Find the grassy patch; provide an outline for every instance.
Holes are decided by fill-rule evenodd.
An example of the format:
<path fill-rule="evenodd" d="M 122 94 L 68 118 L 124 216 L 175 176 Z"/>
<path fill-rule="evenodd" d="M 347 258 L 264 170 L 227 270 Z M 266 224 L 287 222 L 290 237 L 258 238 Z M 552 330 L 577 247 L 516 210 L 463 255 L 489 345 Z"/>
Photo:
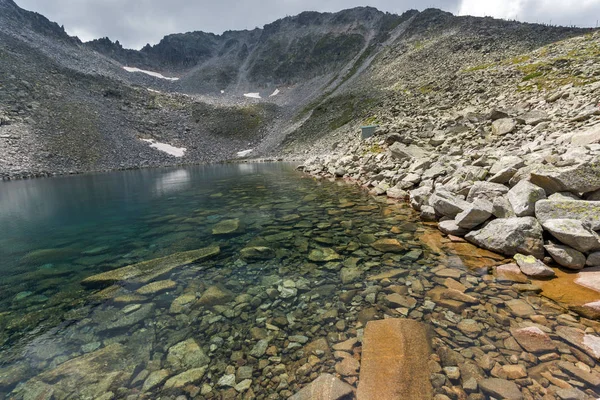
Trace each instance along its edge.
<path fill-rule="evenodd" d="M 380 124 L 379 120 L 377 116 L 374 116 L 367 118 L 363 121 L 363 125 L 367 126 L 372 125 L 376 125 Z"/>
<path fill-rule="evenodd" d="M 524 81 L 528 81 L 538 77 L 543 76 L 544 73 L 540 71 L 539 71 L 528 74 L 529 75 L 524 76 L 522 80 Z"/>
<path fill-rule="evenodd" d="M 377 154 L 381 153 L 385 151 L 383 147 L 376 143 L 370 146 L 362 152 L 362 156 L 364 156 L 370 154 Z"/>
<path fill-rule="evenodd" d="M 483 64 L 466 68 L 461 71 L 464 72 L 474 72 L 482 70 L 485 70 L 493 67 L 497 65 L 494 63 L 485 63 L 487 64 Z"/>

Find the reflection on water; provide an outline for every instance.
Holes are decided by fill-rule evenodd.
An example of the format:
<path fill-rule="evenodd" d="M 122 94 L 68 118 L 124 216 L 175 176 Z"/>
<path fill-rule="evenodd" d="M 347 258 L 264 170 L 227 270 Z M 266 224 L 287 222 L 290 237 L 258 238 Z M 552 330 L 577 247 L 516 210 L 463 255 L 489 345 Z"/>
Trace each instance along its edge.
<path fill-rule="evenodd" d="M 356 387 L 359 370 L 342 366 L 344 357 L 359 357 L 362 332 L 369 320 L 384 318 L 409 318 L 425 322 L 432 328 L 433 348 L 437 354 L 430 362 L 435 392 L 457 398 L 484 398 L 476 383 L 491 376 L 506 378 L 505 365 L 521 364 L 535 371 L 558 359 L 570 365 L 585 359 L 592 373 L 596 361 L 553 334 L 557 326 L 584 327 L 577 317 L 537 294 L 536 286 L 494 279 L 487 270 L 506 261 L 502 257 L 441 236 L 435 228 L 421 224 L 409 206 L 371 197 L 354 186 L 304 177 L 287 164 L 231 165 L 133 171 L 2 183 L 0 191 L 0 397 L 20 399 L 125 399 L 175 398 L 179 395 L 199 399 L 286 399 L 322 373 L 334 373 Z M 513 330 L 535 327 L 551 334 L 556 346 L 535 355 L 525 351 L 511 336 Z M 568 380 L 590 396 L 594 389 L 591 378 L 584 382 Z M 520 391 L 535 386 L 529 377 L 517 379 Z M 555 385 L 546 380 L 544 390 Z"/>
<path fill-rule="evenodd" d="M 170 193 L 179 191 L 185 189 L 189 187 L 191 183 L 191 177 L 190 172 L 184 169 L 180 169 L 172 172 L 168 172 L 161 176 L 156 179 L 155 188 L 155 194 L 160 195 L 164 195 Z"/>

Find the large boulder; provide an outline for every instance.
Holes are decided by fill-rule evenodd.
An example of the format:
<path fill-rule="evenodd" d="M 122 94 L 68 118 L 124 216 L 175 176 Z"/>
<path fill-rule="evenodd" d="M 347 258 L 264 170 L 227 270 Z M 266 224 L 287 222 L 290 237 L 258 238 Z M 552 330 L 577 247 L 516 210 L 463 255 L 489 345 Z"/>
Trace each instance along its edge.
<path fill-rule="evenodd" d="M 554 168 L 540 169 L 531 173 L 530 179 L 532 183 L 543 188 L 549 194 L 560 192 L 587 193 L 600 189 L 600 157 L 597 157 L 595 160 L 573 166 L 562 168 Z"/>
<path fill-rule="evenodd" d="M 495 198 L 507 194 L 509 190 L 506 186 L 496 183 L 479 181 L 474 183 L 469 192 L 466 201 L 468 202 L 472 202 L 477 199 L 482 199 L 487 200 L 493 203 Z"/>
<path fill-rule="evenodd" d="M 568 246 L 557 244 L 558 243 L 549 242 L 544 246 L 546 250 L 554 260 L 558 264 L 566 268 L 574 270 L 579 270 L 583 268 L 586 264 L 586 259 L 585 255 L 578 251 Z"/>
<path fill-rule="evenodd" d="M 491 175 L 495 175 L 504 170 L 509 169 L 513 169 L 517 170 L 524 166 L 524 161 L 520 158 L 516 156 L 505 156 L 502 157 L 492 165 L 489 172 Z"/>
<path fill-rule="evenodd" d="M 398 142 L 396 142 L 390 146 L 389 149 L 393 157 L 401 161 L 406 160 L 416 159 L 420 159 L 428 157 L 428 152 L 421 148 L 417 146 L 413 145 L 407 146 Z"/>
<path fill-rule="evenodd" d="M 600 250 L 600 236 L 590 229 L 583 225 L 582 221 L 570 219 L 553 219 L 545 221 L 542 225 L 548 231 L 557 239 L 561 242 L 583 253 Z"/>
<path fill-rule="evenodd" d="M 573 219 L 582 221 L 586 225 L 595 231 L 600 230 L 600 202 L 596 201 L 588 201 L 563 199 L 565 200 L 542 200 L 537 202 L 535 206 L 535 216 L 542 224 L 551 219 Z"/>
<path fill-rule="evenodd" d="M 479 230 L 471 232 L 465 236 L 468 241 L 485 249 L 510 256 L 520 253 L 533 256 L 540 259 L 544 257 L 543 239 L 542 235 L 543 231 L 541 226 L 535 218 L 531 217 L 524 217 L 520 218 L 497 219 L 490 222 L 484 227 Z"/>
<path fill-rule="evenodd" d="M 471 229 L 480 225 L 486 221 L 492 216 L 493 206 L 488 200 L 478 199 L 455 217 L 455 221 L 459 228 Z"/>
<path fill-rule="evenodd" d="M 430 196 L 432 192 L 432 188 L 428 186 L 423 186 L 416 189 L 410 191 L 410 201 L 411 205 L 415 210 L 420 211 L 424 205 L 428 205 Z"/>
<path fill-rule="evenodd" d="M 517 217 L 534 216 L 535 212 L 535 205 L 538 201 L 546 198 L 546 193 L 543 189 L 523 179 L 508 192 L 507 197 Z"/>
<path fill-rule="evenodd" d="M 521 115 L 517 118 L 517 122 L 527 125 L 531 125 L 533 126 L 537 125 L 542 122 L 551 120 L 550 119 L 549 115 L 543 111 L 539 110 L 532 110 Z"/>
<path fill-rule="evenodd" d="M 462 212 L 471 205 L 467 202 L 449 192 L 443 191 L 437 191 L 429 198 L 429 203 L 435 210 L 439 214 L 450 218 L 454 218 L 458 214 Z"/>

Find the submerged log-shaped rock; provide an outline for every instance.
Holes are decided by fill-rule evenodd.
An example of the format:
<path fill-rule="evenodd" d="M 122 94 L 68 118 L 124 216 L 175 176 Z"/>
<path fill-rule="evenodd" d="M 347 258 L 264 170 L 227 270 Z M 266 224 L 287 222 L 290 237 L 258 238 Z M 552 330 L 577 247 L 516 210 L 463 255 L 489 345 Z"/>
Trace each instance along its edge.
<path fill-rule="evenodd" d="M 426 326 L 419 322 L 407 319 L 387 319 L 385 320 L 372 321 L 367 324 L 364 334 L 362 358 L 359 384 L 357 394 L 358 400 L 384 399 L 392 399 L 431 400 L 433 391 L 430 381 L 428 363 L 431 350 Z"/>
<path fill-rule="evenodd" d="M 184 252 L 177 253 L 164 257 L 146 261 L 109 271 L 89 277 L 83 280 L 82 284 L 89 287 L 100 287 L 105 286 L 122 281 L 132 281 L 140 283 L 147 283 L 156 278 L 171 271 L 176 268 L 198 261 L 210 258 L 219 254 L 221 249 L 218 245 L 205 248 Z"/>

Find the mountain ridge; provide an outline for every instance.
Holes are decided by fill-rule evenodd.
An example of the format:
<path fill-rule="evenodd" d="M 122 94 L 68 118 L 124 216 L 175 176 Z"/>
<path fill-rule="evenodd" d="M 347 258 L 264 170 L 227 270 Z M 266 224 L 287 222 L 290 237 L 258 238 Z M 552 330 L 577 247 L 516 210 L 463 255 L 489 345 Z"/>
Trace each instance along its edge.
<path fill-rule="evenodd" d="M 10 0 L 3 0 L 0 5 L 9 11 L 0 14 L 0 77 L 6 85 L 0 88 L 0 136 L 5 136 L 0 145 L 6 155 L 0 161 L 0 175 L 4 178 L 217 161 L 234 158 L 237 152 L 253 149 L 251 156 L 274 156 L 309 151 L 310 145 L 340 134 L 386 105 L 398 101 L 397 89 L 426 92 L 452 86 L 453 76 L 468 67 L 518 56 L 541 46 L 589 32 L 585 29 L 561 28 L 476 17 L 457 17 L 438 9 L 410 10 L 400 15 L 385 13 L 370 7 L 360 7 L 333 13 L 307 12 L 275 21 L 261 29 L 225 32 L 220 35 L 198 32 L 168 35 L 159 43 L 139 51 L 126 49 L 106 38 L 84 43 L 67 35 L 62 27 L 38 14 L 23 10 Z M 189 150 L 178 160 L 150 148 L 143 139 L 150 139 Z M 124 70 L 125 66 L 162 73 L 170 79 Z M 82 131 L 94 145 L 82 151 Z M 223 128 L 219 128 L 219 118 L 226 118 Z M 122 152 L 114 151 L 114 146 L 121 146 Z M 223 129 L 235 131 L 225 136 Z"/>

